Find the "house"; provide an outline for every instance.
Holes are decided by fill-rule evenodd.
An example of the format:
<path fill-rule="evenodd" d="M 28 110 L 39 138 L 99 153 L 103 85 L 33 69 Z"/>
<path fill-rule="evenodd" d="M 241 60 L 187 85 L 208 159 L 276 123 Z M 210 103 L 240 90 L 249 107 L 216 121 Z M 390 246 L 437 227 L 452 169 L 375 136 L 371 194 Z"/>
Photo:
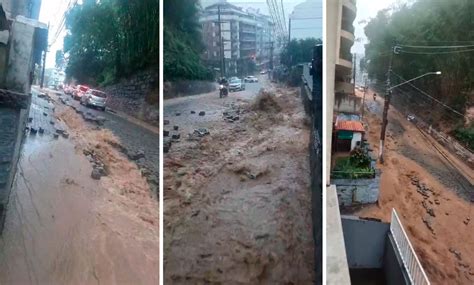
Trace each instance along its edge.
<path fill-rule="evenodd" d="M 365 132 L 362 122 L 358 121 L 350 120 L 336 120 L 334 131 L 334 152 L 349 152 L 353 150 L 356 146 L 360 146 L 362 142 L 363 136 Z"/>

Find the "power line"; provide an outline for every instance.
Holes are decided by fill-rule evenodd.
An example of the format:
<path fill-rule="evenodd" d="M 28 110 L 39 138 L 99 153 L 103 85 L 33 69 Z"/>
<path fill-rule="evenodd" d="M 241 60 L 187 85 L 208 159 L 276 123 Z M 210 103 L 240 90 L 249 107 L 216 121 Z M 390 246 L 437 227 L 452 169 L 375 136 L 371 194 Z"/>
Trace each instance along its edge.
<path fill-rule="evenodd" d="M 281 7 L 280 5 L 281 9 L 283 18 L 283 21 L 285 28 L 286 31 L 286 18 L 283 5 L 283 0 L 281 0 Z"/>
<path fill-rule="evenodd" d="M 405 51 L 402 49 L 400 50 L 398 50 L 398 52 L 408 54 L 423 54 L 428 55 L 443 54 L 460 53 L 466 52 L 470 52 L 474 51 L 474 49 L 461 50 L 449 51 L 431 52 L 423 52 L 409 51 Z"/>
<path fill-rule="evenodd" d="M 418 91 L 424 95 L 430 98 L 439 104 L 440 104 L 454 113 L 463 117 L 464 117 L 464 114 L 462 114 L 451 107 L 445 104 L 440 101 L 414 85 L 412 83 L 408 82 L 407 84 L 411 86 Z M 407 81 L 404 78 L 392 71 L 391 73 L 393 74 L 402 80 Z"/>
<path fill-rule="evenodd" d="M 433 45 L 428 46 L 424 46 L 408 45 L 396 45 L 399 47 L 411 48 L 430 49 L 434 49 L 451 48 L 470 48 L 474 47 L 474 45 L 463 45 L 441 46 L 431 46 Z"/>
<path fill-rule="evenodd" d="M 322 19 L 322 17 L 309 17 L 295 18 L 292 17 L 291 19 L 294 20 L 301 20 L 316 19 Z"/>

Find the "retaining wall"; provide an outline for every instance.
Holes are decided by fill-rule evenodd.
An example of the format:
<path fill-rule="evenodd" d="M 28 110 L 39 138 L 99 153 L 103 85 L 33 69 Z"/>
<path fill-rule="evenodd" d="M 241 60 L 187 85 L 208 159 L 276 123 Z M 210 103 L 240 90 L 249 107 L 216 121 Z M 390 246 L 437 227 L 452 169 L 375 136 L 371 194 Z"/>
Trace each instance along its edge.
<path fill-rule="evenodd" d="M 373 203 L 377 202 L 379 194 L 380 188 L 380 172 L 376 174 L 375 178 L 367 179 L 332 179 L 331 183 L 337 185 L 337 190 L 339 201 L 340 206 L 351 206 L 357 204 L 366 204 Z"/>
<path fill-rule="evenodd" d="M 109 96 L 107 103 L 107 107 L 116 110 L 151 124 L 158 126 L 159 124 L 159 87 L 158 70 L 146 70 L 121 81 L 120 83 L 108 86 L 103 89 Z"/>
<path fill-rule="evenodd" d="M 168 99 L 178 97 L 194 95 L 205 93 L 213 92 L 213 91 L 217 90 L 217 83 L 210 81 L 199 81 L 181 80 L 183 81 L 169 82 L 165 82 L 163 89 L 164 99 Z"/>

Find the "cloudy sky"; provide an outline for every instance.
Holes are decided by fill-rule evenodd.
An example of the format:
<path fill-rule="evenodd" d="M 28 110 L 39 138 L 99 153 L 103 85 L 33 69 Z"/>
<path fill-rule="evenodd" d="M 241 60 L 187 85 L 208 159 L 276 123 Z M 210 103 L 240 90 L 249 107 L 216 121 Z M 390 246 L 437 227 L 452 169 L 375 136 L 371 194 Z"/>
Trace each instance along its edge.
<path fill-rule="evenodd" d="M 44 23 L 50 23 L 49 38 L 48 43 L 52 44 L 47 55 L 46 64 L 46 68 L 51 68 L 55 66 L 55 56 L 56 50 L 63 48 L 63 39 L 66 34 L 65 27 L 54 42 L 54 37 L 60 25 L 60 23 L 70 1 L 68 0 L 43 0 L 41 4 L 41 8 L 40 13 L 39 20 Z M 77 1 L 78 3 L 82 3 L 82 1 Z"/>
<path fill-rule="evenodd" d="M 296 12 L 291 18 L 322 18 L 322 0 L 283 0 L 283 4 L 285 12 L 286 24 L 288 28 L 288 18 L 291 13 Z M 322 19 L 306 19 L 304 20 L 292 20 L 292 38 L 305 38 L 309 37 L 322 38 Z M 270 15 L 266 0 L 228 0 L 228 2 L 240 7 L 247 8 L 259 9 L 262 14 Z M 201 0 L 202 5 L 205 6 L 219 2 L 219 0 Z"/>
<path fill-rule="evenodd" d="M 354 21 L 355 33 L 356 41 L 352 48 L 352 52 L 363 55 L 365 50 L 363 45 L 368 42 L 364 33 L 364 28 L 371 18 L 375 17 L 379 11 L 401 3 L 408 2 L 405 0 L 357 0 L 357 15 Z"/>

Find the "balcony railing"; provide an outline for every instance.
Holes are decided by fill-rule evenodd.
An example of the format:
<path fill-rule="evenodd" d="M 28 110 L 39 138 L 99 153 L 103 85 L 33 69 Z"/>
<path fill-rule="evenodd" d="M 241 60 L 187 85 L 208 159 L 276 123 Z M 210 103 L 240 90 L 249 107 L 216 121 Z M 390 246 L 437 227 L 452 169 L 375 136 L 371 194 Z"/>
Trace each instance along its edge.
<path fill-rule="evenodd" d="M 255 34 L 256 32 L 256 30 L 252 29 L 242 28 L 239 30 L 243 33 L 250 33 Z"/>
<path fill-rule="evenodd" d="M 416 285 L 431 285 L 424 270 L 417 256 L 399 219 L 395 209 L 393 209 L 390 227 L 390 231 L 392 234 L 396 245 L 411 282 L 411 284 Z"/>

